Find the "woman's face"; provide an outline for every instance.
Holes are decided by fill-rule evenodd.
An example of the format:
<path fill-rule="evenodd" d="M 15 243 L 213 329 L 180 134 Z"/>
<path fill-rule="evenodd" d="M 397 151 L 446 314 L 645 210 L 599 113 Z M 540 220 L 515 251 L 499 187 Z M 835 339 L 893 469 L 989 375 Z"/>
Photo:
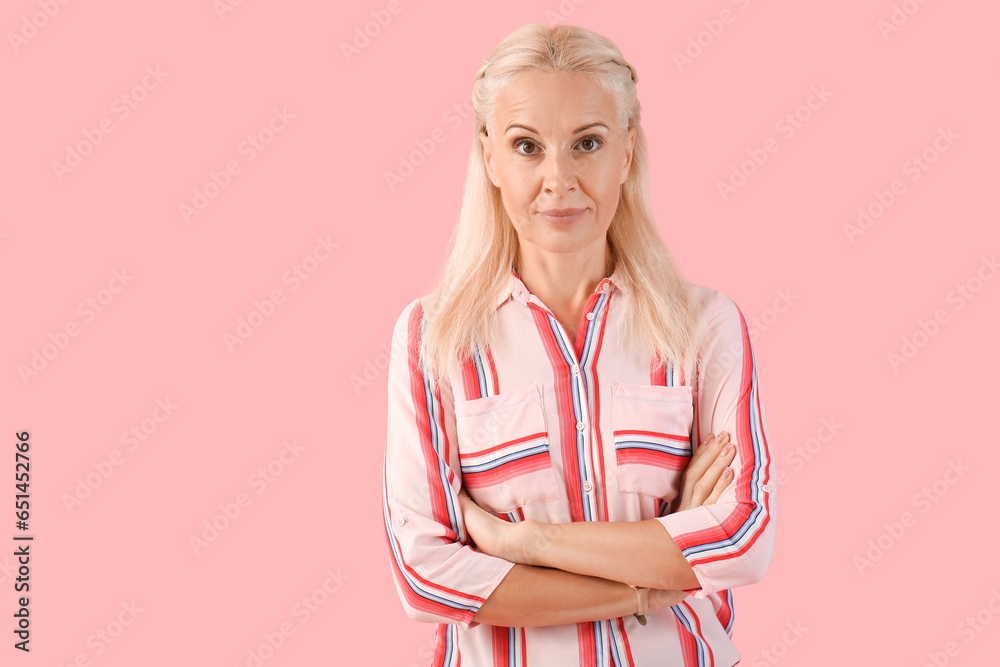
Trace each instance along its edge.
<path fill-rule="evenodd" d="M 629 172 L 635 135 L 634 128 L 622 137 L 613 97 L 586 74 L 531 71 L 522 74 L 498 95 L 493 126 L 493 143 L 484 132 L 480 134 L 487 172 L 494 185 L 500 188 L 503 204 L 517 232 L 522 251 L 564 253 L 583 251 L 603 252 L 607 232 L 619 202 L 620 188 Z"/>

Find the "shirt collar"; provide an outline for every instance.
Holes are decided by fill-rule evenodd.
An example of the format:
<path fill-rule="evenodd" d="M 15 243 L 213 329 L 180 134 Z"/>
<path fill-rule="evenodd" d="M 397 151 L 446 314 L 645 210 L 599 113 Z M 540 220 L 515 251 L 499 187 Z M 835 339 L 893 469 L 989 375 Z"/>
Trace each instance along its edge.
<path fill-rule="evenodd" d="M 530 294 L 526 286 L 521 280 L 512 267 L 506 287 L 500 291 L 496 304 L 497 309 L 504 304 L 511 296 L 520 303 L 527 305 Z M 617 265 L 611 276 L 603 278 L 594 289 L 594 293 L 610 292 L 621 289 L 619 284 L 620 274 Z"/>

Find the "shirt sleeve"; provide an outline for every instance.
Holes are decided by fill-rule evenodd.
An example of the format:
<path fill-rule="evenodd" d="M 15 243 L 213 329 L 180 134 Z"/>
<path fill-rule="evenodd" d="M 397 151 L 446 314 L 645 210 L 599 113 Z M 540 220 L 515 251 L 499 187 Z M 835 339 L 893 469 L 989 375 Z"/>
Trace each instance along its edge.
<path fill-rule="evenodd" d="M 482 553 L 469 546 L 458 497 L 462 482 L 457 460 L 453 393 L 447 381 L 435 382 L 422 363 L 420 341 L 425 319 L 421 303 L 417 298 L 405 308 L 395 324 L 388 373 L 388 402 L 387 443 L 383 466 L 383 506 L 387 544 L 395 586 L 408 616 L 416 621 L 459 624 L 465 631 L 480 624 L 472 620 L 482 604 L 513 566 L 513 562 Z"/>
<path fill-rule="evenodd" d="M 761 581 L 770 563 L 775 545 L 775 483 L 755 362 L 746 322 L 740 310 L 730 298 L 718 291 L 712 313 L 707 320 L 702 356 L 698 366 L 695 391 L 696 423 L 692 436 L 695 446 L 700 445 L 700 438 L 726 431 L 738 450 L 730 466 L 736 475 L 716 503 L 657 517 L 680 548 L 699 581 L 700 587 L 686 592 L 700 598 L 719 591 Z"/>

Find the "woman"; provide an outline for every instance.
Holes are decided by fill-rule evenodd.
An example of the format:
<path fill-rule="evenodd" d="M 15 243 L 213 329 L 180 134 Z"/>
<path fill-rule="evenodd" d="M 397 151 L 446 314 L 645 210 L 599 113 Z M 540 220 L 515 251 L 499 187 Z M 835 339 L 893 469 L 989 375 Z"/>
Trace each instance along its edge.
<path fill-rule="evenodd" d="M 610 40 L 578 27 L 528 25 L 505 38 L 477 74 L 474 91 L 476 130 L 461 215 L 443 278 L 432 294 L 407 304 L 396 323 L 394 339 L 404 351 L 390 359 L 388 433 L 383 486 L 386 535 L 395 583 L 406 612 L 414 620 L 439 623 L 433 665 L 734 665 L 740 657 L 730 638 L 733 616 L 731 588 L 760 581 L 772 557 L 775 535 L 772 470 L 749 336 L 740 310 L 724 293 L 683 281 L 657 231 L 648 200 L 646 144 L 640 121 L 635 71 Z"/>

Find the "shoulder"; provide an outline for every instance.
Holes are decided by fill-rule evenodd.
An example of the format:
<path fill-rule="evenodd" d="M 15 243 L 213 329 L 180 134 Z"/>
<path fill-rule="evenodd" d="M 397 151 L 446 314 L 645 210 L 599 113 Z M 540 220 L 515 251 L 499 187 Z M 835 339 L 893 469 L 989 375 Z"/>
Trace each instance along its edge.
<path fill-rule="evenodd" d="M 393 341 L 407 341 L 413 339 L 420 340 L 422 336 L 422 330 L 426 325 L 428 320 L 434 311 L 434 298 L 433 293 L 413 298 L 403 306 L 397 317 L 393 330 Z"/>
<path fill-rule="evenodd" d="M 696 319 L 697 335 L 705 345 L 715 346 L 724 341 L 727 347 L 739 347 L 742 343 L 747 327 L 742 312 L 734 300 L 721 290 L 688 282 L 692 310 Z"/>
<path fill-rule="evenodd" d="M 692 306 L 692 310 L 698 314 L 701 321 L 714 321 L 721 317 L 725 319 L 731 319 L 735 317 L 739 322 L 740 312 L 735 302 L 726 294 L 720 290 L 688 281 L 689 296 Z"/>

